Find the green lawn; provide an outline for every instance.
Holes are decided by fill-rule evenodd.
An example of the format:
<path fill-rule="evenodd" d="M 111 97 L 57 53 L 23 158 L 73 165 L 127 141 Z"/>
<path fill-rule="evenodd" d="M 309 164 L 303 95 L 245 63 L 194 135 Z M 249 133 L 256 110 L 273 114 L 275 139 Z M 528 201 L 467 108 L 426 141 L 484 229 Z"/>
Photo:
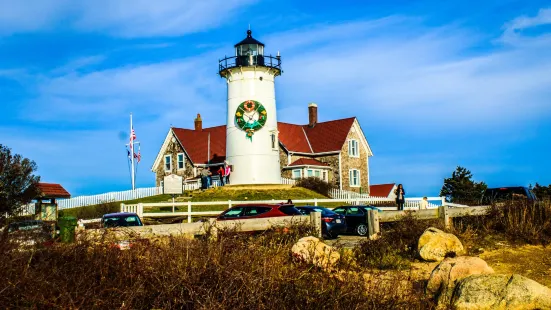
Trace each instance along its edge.
<path fill-rule="evenodd" d="M 309 199 L 326 199 L 327 197 L 313 191 L 304 188 L 296 187 L 286 189 L 269 189 L 263 190 L 259 189 L 251 190 L 247 189 L 231 190 L 227 190 L 220 188 L 211 189 L 203 192 L 201 191 L 187 192 L 182 195 L 176 196 L 176 202 L 182 202 L 188 201 L 190 196 L 193 202 L 227 201 L 230 200 L 235 201 L 274 200 L 285 200 L 290 199 L 294 200 Z M 172 202 L 172 195 L 157 195 L 138 199 L 118 202 L 114 202 L 96 205 L 60 210 L 60 216 L 74 216 L 85 219 L 102 217 L 102 214 L 120 211 L 120 204 L 154 203 L 159 202 Z M 227 204 L 204 206 L 193 206 L 192 212 L 209 211 L 221 211 L 227 209 Z M 172 212 L 172 207 L 149 207 L 143 212 Z M 187 206 L 176 207 L 176 212 L 187 212 Z M 334 207 L 342 204 L 338 203 L 324 204 L 322 206 Z"/>

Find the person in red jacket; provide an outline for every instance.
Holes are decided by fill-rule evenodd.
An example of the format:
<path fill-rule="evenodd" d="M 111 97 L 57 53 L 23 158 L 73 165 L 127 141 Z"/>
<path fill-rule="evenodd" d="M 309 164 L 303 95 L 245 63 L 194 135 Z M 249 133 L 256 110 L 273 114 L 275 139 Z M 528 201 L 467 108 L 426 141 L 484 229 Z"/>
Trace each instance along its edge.
<path fill-rule="evenodd" d="M 224 186 L 225 170 L 223 166 L 220 166 L 218 170 L 217 169 L 217 173 L 219 177 L 221 184 L 221 186 Z"/>

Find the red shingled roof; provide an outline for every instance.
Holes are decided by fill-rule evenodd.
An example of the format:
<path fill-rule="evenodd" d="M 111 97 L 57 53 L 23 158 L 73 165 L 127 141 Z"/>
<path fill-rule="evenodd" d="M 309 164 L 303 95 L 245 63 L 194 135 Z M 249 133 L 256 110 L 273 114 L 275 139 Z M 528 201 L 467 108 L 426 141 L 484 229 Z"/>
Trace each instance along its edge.
<path fill-rule="evenodd" d="M 209 161 L 209 133 L 210 135 L 210 163 L 221 163 L 225 160 L 226 140 L 226 126 L 217 126 L 215 127 L 205 128 L 201 131 L 191 130 L 192 129 L 172 128 L 172 129 L 178 139 L 190 157 L 193 163 L 198 164 L 207 164 Z"/>
<path fill-rule="evenodd" d="M 41 196 L 45 198 L 69 198 L 71 197 L 70 193 L 65 190 L 60 184 L 48 183 L 38 183 L 38 188 L 41 192 Z"/>
<path fill-rule="evenodd" d="M 291 150 L 296 152 L 307 153 L 311 153 L 311 150 L 307 140 L 307 137 L 301 125 L 297 125 L 279 122 L 278 121 L 279 141 L 284 145 L 286 149 Z"/>
<path fill-rule="evenodd" d="M 291 166 L 329 166 L 328 164 L 321 162 L 315 159 L 307 158 L 301 158 L 288 165 Z"/>
<path fill-rule="evenodd" d="M 346 141 L 347 135 L 356 118 L 347 118 L 344 119 L 318 123 L 313 127 L 306 125 L 297 125 L 278 122 L 279 140 L 288 151 L 304 153 L 319 153 L 335 151 L 340 151 Z M 226 140 L 226 125 L 205 128 L 201 131 L 179 128 L 171 128 L 190 157 L 194 164 L 207 164 L 209 161 L 208 150 L 209 132 L 210 134 L 210 163 L 221 163 L 225 160 Z"/>
<path fill-rule="evenodd" d="M 313 127 L 306 125 L 296 125 L 278 122 L 279 139 L 288 151 L 306 153 L 319 153 L 335 151 L 340 151 L 346 140 L 349 131 L 354 122 L 355 117 L 318 123 Z"/>
<path fill-rule="evenodd" d="M 381 184 L 371 185 L 369 186 L 370 190 L 369 195 L 375 197 L 388 197 L 393 189 L 395 185 L 394 183 L 390 184 Z"/>

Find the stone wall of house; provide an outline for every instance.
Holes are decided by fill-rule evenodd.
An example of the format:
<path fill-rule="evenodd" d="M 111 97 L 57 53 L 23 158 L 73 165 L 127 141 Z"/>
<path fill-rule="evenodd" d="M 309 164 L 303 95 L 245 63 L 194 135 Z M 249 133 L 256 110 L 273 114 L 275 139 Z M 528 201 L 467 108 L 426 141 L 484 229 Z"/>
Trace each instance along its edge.
<path fill-rule="evenodd" d="M 339 186 L 339 157 L 337 153 L 337 155 L 317 156 L 308 156 L 292 154 L 291 157 L 291 163 L 299 159 L 304 158 L 312 158 L 320 161 L 329 165 L 331 169 L 328 172 L 328 177 L 329 183 L 331 183 L 337 187 Z M 292 170 L 288 170 L 289 177 L 292 177 Z"/>
<path fill-rule="evenodd" d="M 288 157 L 287 153 L 281 145 L 280 144 L 279 150 L 280 168 L 282 172 L 283 170 L 283 168 L 287 166 L 288 162 L 287 155 Z"/>
<path fill-rule="evenodd" d="M 343 146 L 341 151 L 342 169 L 342 182 L 343 184 L 342 189 L 356 192 L 367 193 L 369 192 L 368 172 L 368 152 L 361 142 L 360 136 L 362 134 L 354 131 L 354 125 L 348 134 L 347 139 Z M 360 170 L 360 187 L 350 187 L 349 169 L 356 169 Z M 348 142 L 349 139 L 354 139 L 358 140 L 359 144 L 359 157 L 349 157 Z"/>
<path fill-rule="evenodd" d="M 337 155 L 327 155 L 329 156 L 325 156 L 313 157 L 313 158 L 327 164 L 331 167 L 330 171 L 328 173 L 328 177 L 329 183 L 333 184 L 334 186 L 338 188 L 339 184 L 339 156 Z"/>
<path fill-rule="evenodd" d="M 193 171 L 194 167 L 188 157 L 186 155 L 185 164 L 185 168 L 181 170 L 177 169 L 177 153 L 184 153 L 183 149 L 179 143 L 170 141 L 168 147 L 163 155 L 159 164 L 156 168 L 156 185 L 159 186 L 164 177 L 171 174 L 176 174 L 184 178 L 190 178 L 194 176 Z M 172 165 L 172 171 L 165 171 L 164 166 L 164 155 L 171 155 Z"/>

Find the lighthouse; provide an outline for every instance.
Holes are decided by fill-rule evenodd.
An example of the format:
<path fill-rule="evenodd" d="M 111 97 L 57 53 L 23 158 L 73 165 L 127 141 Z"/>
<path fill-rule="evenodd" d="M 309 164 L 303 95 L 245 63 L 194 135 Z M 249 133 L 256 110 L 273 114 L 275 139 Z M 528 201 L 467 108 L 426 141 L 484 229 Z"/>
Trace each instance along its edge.
<path fill-rule="evenodd" d="M 232 184 L 279 184 L 281 177 L 276 109 L 275 86 L 275 77 L 281 75 L 281 60 L 278 52 L 278 56 L 264 55 L 264 44 L 252 37 L 252 31 L 248 29 L 246 38 L 235 45 L 235 56 L 227 57 L 219 61 L 219 75 L 227 80 L 226 160 L 233 168 L 230 180 Z"/>

